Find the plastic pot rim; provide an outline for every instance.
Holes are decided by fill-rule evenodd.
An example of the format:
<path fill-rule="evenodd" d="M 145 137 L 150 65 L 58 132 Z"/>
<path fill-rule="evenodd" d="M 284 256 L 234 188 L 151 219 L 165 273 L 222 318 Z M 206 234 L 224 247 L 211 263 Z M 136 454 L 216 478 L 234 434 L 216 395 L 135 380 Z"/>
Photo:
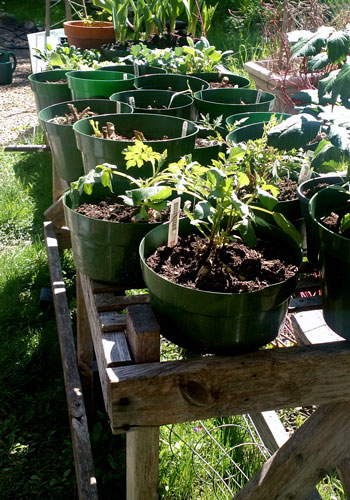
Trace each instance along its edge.
<path fill-rule="evenodd" d="M 179 94 L 176 92 L 167 90 L 157 89 L 137 89 L 133 90 L 129 90 L 118 92 L 115 93 L 110 96 L 109 100 L 111 100 L 112 102 L 112 97 L 118 94 L 118 95 L 126 93 L 149 93 L 159 92 L 171 94 L 177 94 L 189 99 L 188 103 L 184 104 L 180 106 L 171 106 L 170 108 L 166 108 L 164 109 L 173 110 L 179 110 L 185 107 L 192 105 L 194 102 L 193 98 L 190 95 L 186 94 Z M 135 108 L 142 109 L 147 109 L 145 108 L 141 108 L 135 104 Z M 119 102 L 123 102 L 125 101 L 121 101 Z"/>

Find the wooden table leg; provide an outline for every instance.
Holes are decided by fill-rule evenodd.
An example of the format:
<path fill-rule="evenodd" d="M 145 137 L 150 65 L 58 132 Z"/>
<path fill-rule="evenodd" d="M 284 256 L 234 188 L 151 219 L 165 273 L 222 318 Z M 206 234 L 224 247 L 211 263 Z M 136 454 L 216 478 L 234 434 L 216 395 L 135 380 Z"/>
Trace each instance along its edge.
<path fill-rule="evenodd" d="M 77 347 L 78 365 L 83 391 L 84 399 L 88 420 L 93 416 L 94 409 L 93 400 L 93 345 L 90 328 L 84 297 L 81 286 L 80 274 L 77 270 L 76 279 L 77 313 Z"/>
<path fill-rule="evenodd" d="M 159 497 L 158 491 L 159 473 L 159 427 L 155 427 L 128 432 L 126 437 L 127 451 L 126 459 L 127 467 L 127 500 L 157 500 Z M 149 305 L 140 304 L 128 307 L 127 312 L 126 328 L 128 341 L 131 350 L 136 363 L 143 363 L 159 361 L 160 357 L 160 339 L 159 326 Z"/>

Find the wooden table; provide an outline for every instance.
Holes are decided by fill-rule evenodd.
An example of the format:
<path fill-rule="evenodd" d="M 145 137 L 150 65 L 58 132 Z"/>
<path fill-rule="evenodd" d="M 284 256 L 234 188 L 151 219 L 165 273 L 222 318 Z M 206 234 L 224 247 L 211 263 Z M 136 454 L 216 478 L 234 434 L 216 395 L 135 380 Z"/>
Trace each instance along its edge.
<path fill-rule="evenodd" d="M 213 356 L 179 361 L 159 362 L 160 344 L 159 327 L 149 304 L 147 295 L 124 296 L 119 288 L 95 282 L 83 275 L 77 275 L 78 340 L 76 357 L 59 262 L 58 246 L 52 223 L 46 223 L 45 229 L 56 314 L 61 346 L 75 457 L 79 494 L 82 499 L 98 498 L 94 476 L 82 392 L 89 411 L 92 403 L 92 357 L 95 352 L 105 405 L 113 433 L 127 433 L 127 500 L 152 500 L 158 498 L 158 469 L 159 425 L 247 413 L 254 415 L 274 454 L 234 498 L 257 500 L 321 498 L 313 487 L 337 464 L 344 488 L 349 498 L 350 484 L 350 472 L 348 456 L 350 449 L 350 343 L 339 338 L 325 326 L 320 311 L 298 312 L 303 307 L 297 302 L 293 303 L 295 332 L 300 342 L 308 345 L 264 350 L 237 356 Z M 272 423 L 275 409 L 314 405 L 319 407 L 290 438 Z"/>

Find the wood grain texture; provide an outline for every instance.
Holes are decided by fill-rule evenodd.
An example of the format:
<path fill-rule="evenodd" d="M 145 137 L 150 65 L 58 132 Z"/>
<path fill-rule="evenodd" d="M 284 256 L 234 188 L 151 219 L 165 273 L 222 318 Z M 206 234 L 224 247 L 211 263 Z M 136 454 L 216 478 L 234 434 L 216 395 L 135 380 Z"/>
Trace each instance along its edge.
<path fill-rule="evenodd" d="M 77 363 L 77 357 L 71 325 L 65 286 L 62 275 L 57 241 L 53 224 L 47 221 L 44 225 L 45 240 L 47 251 L 55 310 L 61 353 L 69 418 L 71 429 L 76 474 L 77 478 L 78 492 L 80 500 L 97 500 L 98 494 L 93 462 L 82 389 Z"/>
<path fill-rule="evenodd" d="M 345 342 L 267 350 L 263 350 L 244 355 L 227 357 L 211 357 L 171 362 L 143 364 L 138 366 L 106 369 L 109 382 L 112 408 L 111 422 L 115 431 L 124 427 L 160 425 L 214 417 L 264 411 L 280 408 L 323 404 L 350 399 L 350 343 Z"/>
<path fill-rule="evenodd" d="M 137 304 L 137 305 L 128 306 L 126 315 L 127 335 L 128 343 L 132 352 L 135 363 L 145 363 L 158 361 L 160 357 L 160 327 L 151 307 L 149 304 Z"/>
<path fill-rule="evenodd" d="M 295 431 L 293 435 L 263 466 L 260 470 L 242 489 L 235 497 L 235 500 L 299 500 L 331 470 L 336 462 L 349 452 L 350 442 L 350 402 L 324 405 L 313 413 L 303 425 Z"/>
<path fill-rule="evenodd" d="M 44 216 L 49 220 L 58 228 L 65 226 L 65 221 L 63 205 L 63 196 L 62 196 L 52 204 L 49 208 L 44 211 Z"/>
<path fill-rule="evenodd" d="M 128 365 L 134 363 L 129 348 L 128 344 L 125 337 L 125 333 L 116 331 L 117 332 L 102 333 L 102 345 L 107 367 L 112 367 Z"/>
<path fill-rule="evenodd" d="M 108 292 L 110 293 L 95 293 L 94 295 L 96 306 L 98 311 L 118 311 L 122 310 L 131 305 L 138 304 L 149 304 L 149 294 L 137 295 L 119 296 L 114 293 Z"/>
<path fill-rule="evenodd" d="M 124 331 L 126 324 L 126 316 L 119 313 L 115 311 L 105 311 L 99 313 L 100 327 L 103 332 L 118 331 Z"/>

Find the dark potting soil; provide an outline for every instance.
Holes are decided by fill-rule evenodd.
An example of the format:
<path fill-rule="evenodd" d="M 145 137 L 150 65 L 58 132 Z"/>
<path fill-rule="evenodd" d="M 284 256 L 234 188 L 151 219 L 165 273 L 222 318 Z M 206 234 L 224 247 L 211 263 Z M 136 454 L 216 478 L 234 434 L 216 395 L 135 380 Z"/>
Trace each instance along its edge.
<path fill-rule="evenodd" d="M 113 123 L 107 122 L 106 126 L 102 126 L 101 131 L 102 129 L 102 135 L 104 139 L 108 139 L 118 141 L 134 141 L 137 139 L 143 141 L 156 141 L 167 140 L 170 138 L 165 135 L 161 138 L 150 138 L 146 137 L 142 132 L 135 130 L 133 134 L 127 135 L 122 134 L 116 131 Z M 95 134 L 91 134 L 95 137 L 99 137 Z"/>
<path fill-rule="evenodd" d="M 311 199 L 313 195 L 325 188 L 329 186 L 329 185 L 330 184 L 321 182 L 303 191 L 303 195 L 309 199 Z"/>
<path fill-rule="evenodd" d="M 147 223 L 166 222 L 169 220 L 170 210 L 169 207 L 161 212 L 153 211 L 149 215 L 149 220 L 147 221 L 134 219 L 139 212 L 139 207 L 131 207 L 122 203 L 116 198 L 111 198 L 104 201 L 102 201 L 96 204 L 85 203 L 76 208 L 74 211 L 85 216 L 96 219 L 115 222 L 133 223 Z"/>
<path fill-rule="evenodd" d="M 207 138 L 203 138 L 197 137 L 195 143 L 195 148 L 203 148 L 205 147 L 217 145 L 219 142 L 218 140 L 212 140 Z"/>
<path fill-rule="evenodd" d="M 342 210 L 337 211 L 339 212 L 332 212 L 322 220 L 322 224 L 328 229 L 333 232 L 339 235 L 343 236 L 347 238 L 350 238 L 350 228 L 345 231 L 343 231 L 340 227 L 340 225 L 341 221 L 345 214 L 349 213 L 349 208 L 345 208 Z"/>
<path fill-rule="evenodd" d="M 102 47 L 102 49 L 119 51 L 129 51 L 133 46 L 141 43 L 145 45 L 150 49 L 165 48 L 172 48 L 186 46 L 188 45 L 186 33 L 178 32 L 172 35 L 167 34 L 159 35 L 151 35 L 147 41 L 143 40 L 137 40 L 135 41 L 129 40 L 124 43 L 116 42 L 105 44 Z"/>
<path fill-rule="evenodd" d="M 228 81 L 227 83 L 224 78 L 219 82 L 209 82 L 209 84 L 211 89 L 224 88 L 238 88 L 238 84 L 233 84 Z"/>
<path fill-rule="evenodd" d="M 205 238 L 192 234 L 181 238 L 173 248 L 166 246 L 159 247 L 146 261 L 153 270 L 170 281 L 190 288 L 215 292 L 232 293 L 239 293 L 259 290 L 269 285 L 281 282 L 296 274 L 298 270 L 297 266 L 291 263 L 291 256 L 285 254 L 281 248 L 269 242 L 260 241 L 254 249 L 249 248 L 240 238 L 235 242 L 209 250 Z"/>
<path fill-rule="evenodd" d="M 298 185 L 297 182 L 287 177 L 283 177 L 278 183 L 278 187 L 280 191 L 277 197 L 278 201 L 284 201 L 293 200 L 297 199 L 297 189 Z"/>

